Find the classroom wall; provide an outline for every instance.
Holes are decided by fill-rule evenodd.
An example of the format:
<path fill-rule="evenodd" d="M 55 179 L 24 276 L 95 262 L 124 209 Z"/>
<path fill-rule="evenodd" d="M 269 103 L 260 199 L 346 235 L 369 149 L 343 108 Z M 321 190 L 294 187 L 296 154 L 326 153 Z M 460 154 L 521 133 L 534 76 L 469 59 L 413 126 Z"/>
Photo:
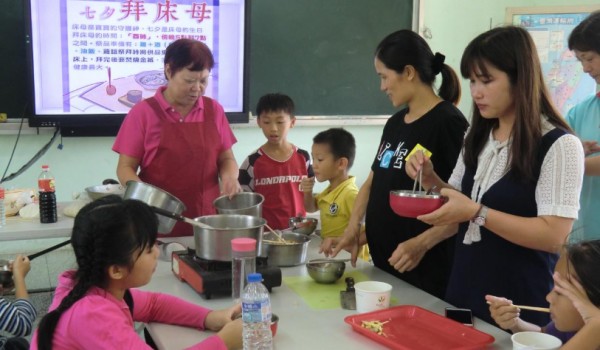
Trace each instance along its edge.
<path fill-rule="evenodd" d="M 420 26 L 429 28 L 433 37 L 428 40 L 434 51 L 439 51 L 446 55 L 448 64 L 457 69 L 464 48 L 473 37 L 490 28 L 490 18 L 493 27 L 504 23 L 505 7 L 585 5 L 596 4 L 598 0 L 487 0 L 476 2 L 469 0 L 421 0 L 423 22 Z M 42 164 L 49 164 L 57 179 L 57 195 L 59 201 L 69 201 L 73 193 L 83 191 L 85 187 L 101 183 L 104 178 L 116 178 L 115 169 L 118 156 L 110 150 L 114 137 L 88 137 L 86 138 L 62 138 L 63 150 L 57 149 L 58 141 L 53 145 L 47 153 L 26 172 L 12 181 L 5 183 L 6 187 L 34 187 Z M 348 130 L 353 133 L 357 141 L 357 159 L 352 172 L 357 178 L 357 183 L 361 184 L 367 178 L 383 125 L 381 123 L 358 125 L 344 125 Z M 234 147 L 234 154 L 240 163 L 245 156 L 264 142 L 264 136 L 252 120 L 250 126 L 234 126 L 234 132 L 239 141 Z M 8 173 L 14 172 L 33 156 L 50 138 L 52 134 L 44 133 L 40 135 L 25 135 L 21 136 Z M 300 121 L 290 133 L 290 140 L 300 147 L 310 151 L 312 137 L 320 131 L 332 126 L 339 126 L 341 121 L 335 121 L 329 125 L 322 123 L 317 125 Z M 0 140 L 0 170 L 4 170 L 16 139 L 16 135 L 1 135 Z M 467 82 L 463 80 L 463 97 L 459 107 L 467 116 L 470 112 L 471 102 Z M 323 189 L 324 185 L 317 185 L 316 191 Z"/>
<path fill-rule="evenodd" d="M 491 17 L 493 27 L 504 22 L 505 7 L 538 6 L 586 5 L 596 4 L 597 0 L 487 0 L 477 2 L 470 0 L 422 0 L 423 20 L 421 27 L 429 27 L 433 36 L 428 41 L 434 50 L 445 54 L 450 65 L 457 68 L 464 48 L 468 42 L 479 33 L 489 29 Z M 71 200 L 73 193 L 83 191 L 85 187 L 98 184 L 105 178 L 115 178 L 117 155 L 110 150 L 114 137 L 88 137 L 86 138 L 62 138 L 63 150 L 57 149 L 60 139 L 26 172 L 14 180 L 4 184 L 8 187 L 36 187 L 38 175 L 42 164 L 49 164 L 57 179 L 57 193 L 59 202 Z M 289 135 L 291 141 L 302 148 L 310 150 L 312 137 L 320 131 L 332 126 L 343 126 L 353 133 L 357 142 L 357 158 L 351 173 L 356 175 L 358 184 L 362 183 L 367 177 L 383 126 L 382 122 L 356 125 L 338 120 L 330 125 L 324 122 L 314 123 L 299 122 Z M 74 258 L 70 249 L 64 248 L 34 261 L 32 270 L 27 279 L 28 287 L 32 289 L 53 287 L 58 273 L 69 266 L 74 266 Z M 8 174 L 17 170 L 48 142 L 52 132 L 45 131 L 39 135 L 21 135 Z M 232 150 L 240 163 L 245 156 L 264 142 L 264 137 L 254 121 L 250 125 L 244 126 L 234 125 L 234 132 L 239 141 Z M 23 241 L 3 242 L 0 246 L 0 258 L 9 259 L 19 252 L 31 253 L 60 242 L 63 238 Z M 0 133 L 0 171 L 4 171 L 17 137 Z M 467 82 L 463 81 L 463 98 L 459 107 L 468 116 L 471 106 Z M 319 191 L 325 187 L 319 183 L 314 190 Z M 6 127 L 0 126 L 0 131 Z"/>
<path fill-rule="evenodd" d="M 481 1 L 461 0 L 421 0 L 421 9 L 424 15 L 420 27 L 420 34 L 425 27 L 431 31 L 432 38 L 427 40 L 433 51 L 438 51 L 446 56 L 446 63 L 453 67 L 459 75 L 460 61 L 464 49 L 471 40 L 479 34 L 489 29 L 504 24 L 506 8 L 511 7 L 561 6 L 598 5 L 598 0 L 485 0 Z M 471 114 L 472 100 L 469 95 L 469 86 L 467 80 L 462 80 L 462 97 L 459 107 L 466 116 Z"/>

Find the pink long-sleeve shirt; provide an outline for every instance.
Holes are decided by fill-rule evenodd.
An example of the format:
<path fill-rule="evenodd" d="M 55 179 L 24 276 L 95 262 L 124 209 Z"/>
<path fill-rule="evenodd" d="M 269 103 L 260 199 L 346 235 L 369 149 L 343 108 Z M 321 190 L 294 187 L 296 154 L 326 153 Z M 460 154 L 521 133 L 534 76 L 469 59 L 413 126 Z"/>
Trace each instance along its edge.
<path fill-rule="evenodd" d="M 169 295 L 132 289 L 131 292 L 134 303 L 133 319 L 127 305 L 124 300 L 118 300 L 104 289 L 93 287 L 88 291 L 86 295 L 62 314 L 55 331 L 53 338 L 53 349 L 151 349 L 137 333 L 134 328 L 134 321 L 143 322 L 157 322 L 191 327 L 204 330 L 204 321 L 210 310 Z M 74 276 L 74 271 L 67 271 L 60 275 L 55 295 L 49 310 L 54 310 L 75 285 Z M 188 349 L 227 349 L 223 341 L 217 335 L 213 335 Z M 30 349 L 37 349 L 37 329 L 32 339 Z"/>

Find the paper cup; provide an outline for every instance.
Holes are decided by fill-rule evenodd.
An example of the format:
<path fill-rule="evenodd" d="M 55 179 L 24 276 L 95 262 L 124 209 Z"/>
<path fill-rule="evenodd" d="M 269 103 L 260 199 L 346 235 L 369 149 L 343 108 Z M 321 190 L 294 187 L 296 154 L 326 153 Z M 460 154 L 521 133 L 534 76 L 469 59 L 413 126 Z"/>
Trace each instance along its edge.
<path fill-rule="evenodd" d="M 513 349 L 518 350 L 523 350 L 527 349 L 532 350 L 555 350 L 560 348 L 562 344 L 561 340 L 556 337 L 549 334 L 538 332 L 520 332 L 510 336 L 513 344 Z"/>
<path fill-rule="evenodd" d="M 360 282 L 355 284 L 356 305 L 358 313 L 362 313 L 389 308 L 392 286 L 387 283 L 375 281 L 366 281 L 364 282 Z"/>

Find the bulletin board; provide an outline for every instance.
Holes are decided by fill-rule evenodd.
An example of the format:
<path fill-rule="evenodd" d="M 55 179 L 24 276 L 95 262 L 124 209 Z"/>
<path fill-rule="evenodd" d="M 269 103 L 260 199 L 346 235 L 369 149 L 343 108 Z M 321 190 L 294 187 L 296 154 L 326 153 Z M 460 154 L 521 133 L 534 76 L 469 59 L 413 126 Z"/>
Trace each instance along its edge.
<path fill-rule="evenodd" d="M 596 92 L 596 83 L 590 76 L 582 71 L 582 66 L 568 46 L 568 37 L 572 30 L 593 11 L 600 10 L 600 4 L 596 5 L 572 6 L 540 7 L 528 7 L 506 8 L 506 23 L 521 26 L 528 30 L 535 42 L 547 85 L 554 103 L 564 116 L 575 105 Z"/>

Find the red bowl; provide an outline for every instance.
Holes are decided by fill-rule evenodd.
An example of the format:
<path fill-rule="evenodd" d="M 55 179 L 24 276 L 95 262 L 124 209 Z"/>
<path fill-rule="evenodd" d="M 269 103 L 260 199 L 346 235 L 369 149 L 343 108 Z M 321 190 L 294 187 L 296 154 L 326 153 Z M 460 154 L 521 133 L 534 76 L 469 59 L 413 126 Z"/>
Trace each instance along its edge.
<path fill-rule="evenodd" d="M 441 207 L 445 202 L 444 197 L 439 194 L 427 194 L 423 191 L 398 190 L 394 191 L 390 191 L 389 198 L 390 205 L 392 209 L 397 215 L 405 217 L 415 218 L 418 216 L 430 213 Z"/>
<path fill-rule="evenodd" d="M 277 315 L 273 314 L 272 313 L 272 317 L 270 327 L 272 334 L 273 337 L 275 337 L 277 330 L 278 322 L 279 318 Z"/>

